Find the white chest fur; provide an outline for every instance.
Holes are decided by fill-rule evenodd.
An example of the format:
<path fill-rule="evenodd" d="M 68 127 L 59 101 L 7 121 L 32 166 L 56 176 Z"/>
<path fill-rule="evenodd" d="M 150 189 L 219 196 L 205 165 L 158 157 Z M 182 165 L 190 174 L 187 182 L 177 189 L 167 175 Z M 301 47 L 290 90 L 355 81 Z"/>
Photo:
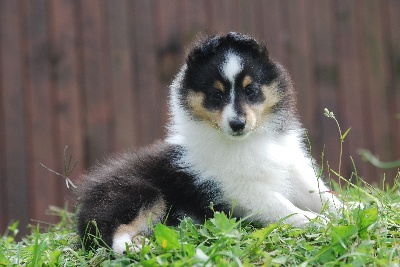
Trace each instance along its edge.
<path fill-rule="evenodd" d="M 275 135 L 264 133 L 255 133 L 243 140 L 232 139 L 200 122 L 186 122 L 185 127 L 181 127 L 178 134 L 171 135 L 166 141 L 185 147 L 186 151 L 179 164 L 187 168 L 198 176 L 200 180 L 213 180 L 220 185 L 226 198 L 236 201 L 239 206 L 247 206 L 251 203 L 256 203 L 251 198 L 261 198 L 257 193 L 262 187 L 265 191 L 278 192 L 288 199 L 292 198 L 293 191 L 292 182 L 294 169 L 301 163 L 309 170 L 311 161 L 305 157 L 300 145 L 298 133 L 294 132 L 286 134 Z"/>

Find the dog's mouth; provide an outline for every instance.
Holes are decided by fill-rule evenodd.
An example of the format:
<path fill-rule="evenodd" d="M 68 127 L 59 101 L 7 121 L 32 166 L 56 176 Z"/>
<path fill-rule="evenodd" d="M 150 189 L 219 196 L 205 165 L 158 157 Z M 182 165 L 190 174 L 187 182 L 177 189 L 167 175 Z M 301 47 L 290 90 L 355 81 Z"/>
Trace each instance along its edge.
<path fill-rule="evenodd" d="M 249 130 L 246 124 L 240 127 L 237 126 L 236 128 L 231 126 L 229 127 L 224 126 L 219 123 L 215 121 L 213 121 L 212 126 L 213 124 L 213 127 L 225 135 L 229 138 L 233 140 L 240 140 L 244 139 L 248 137 L 252 131 L 253 130 Z"/>
<path fill-rule="evenodd" d="M 245 139 L 250 135 L 250 131 L 244 130 L 240 131 L 230 131 L 227 133 L 226 133 L 229 138 L 235 140 L 241 140 Z"/>
<path fill-rule="evenodd" d="M 230 135 L 234 137 L 240 137 L 246 135 L 247 132 L 243 130 L 244 131 L 236 132 L 232 132 Z"/>

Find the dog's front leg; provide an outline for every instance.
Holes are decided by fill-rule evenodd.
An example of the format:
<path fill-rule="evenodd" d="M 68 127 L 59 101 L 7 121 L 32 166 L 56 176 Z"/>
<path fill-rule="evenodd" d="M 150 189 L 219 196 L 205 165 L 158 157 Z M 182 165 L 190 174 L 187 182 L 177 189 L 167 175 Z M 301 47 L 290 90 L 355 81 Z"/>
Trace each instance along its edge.
<path fill-rule="evenodd" d="M 281 220 L 286 223 L 291 224 L 297 227 L 304 227 L 309 221 L 318 217 L 318 214 L 298 208 L 287 198 L 280 193 L 275 191 L 263 190 L 259 187 L 253 190 L 253 193 L 247 196 L 246 199 L 239 200 L 239 205 L 246 214 L 241 214 L 241 216 L 250 216 L 249 220 L 257 221 L 261 223 L 266 224 L 273 222 L 277 222 Z"/>

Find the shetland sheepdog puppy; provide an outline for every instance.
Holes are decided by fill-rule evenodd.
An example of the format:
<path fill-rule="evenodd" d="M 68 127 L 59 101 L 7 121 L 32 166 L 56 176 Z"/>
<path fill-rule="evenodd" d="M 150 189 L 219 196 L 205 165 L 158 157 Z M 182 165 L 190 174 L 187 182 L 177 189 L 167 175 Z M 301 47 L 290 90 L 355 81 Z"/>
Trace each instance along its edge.
<path fill-rule="evenodd" d="M 266 46 L 247 36 L 237 33 L 230 33 L 223 36 L 213 36 L 199 42 L 191 48 L 183 65 L 171 85 L 169 98 L 170 120 L 166 139 L 148 147 L 112 158 L 92 169 L 84 178 L 78 189 L 78 230 L 87 249 L 100 244 L 94 241 L 97 235 L 101 240 L 100 245 L 109 245 L 116 253 L 123 253 L 136 237 L 150 235 L 153 223 L 164 222 L 170 225 L 177 225 L 184 216 L 188 216 L 198 223 L 214 215 L 210 203 L 215 211 L 233 212 L 234 216 L 248 219 L 264 225 L 282 220 L 286 223 L 301 227 L 317 217 L 324 205 L 334 212 L 339 202 L 317 176 L 309 153 L 304 144 L 304 131 L 296 113 L 294 92 L 291 80 L 285 69 L 270 57 Z"/>

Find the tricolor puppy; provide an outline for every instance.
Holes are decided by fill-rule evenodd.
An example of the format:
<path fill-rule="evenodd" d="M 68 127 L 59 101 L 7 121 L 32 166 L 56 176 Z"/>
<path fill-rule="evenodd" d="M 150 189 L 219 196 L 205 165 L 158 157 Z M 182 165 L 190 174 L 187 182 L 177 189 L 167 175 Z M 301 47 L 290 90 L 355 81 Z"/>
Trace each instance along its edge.
<path fill-rule="evenodd" d="M 165 222 L 174 226 L 186 215 L 199 222 L 213 215 L 210 205 L 212 201 L 215 210 L 228 212 L 233 210 L 234 216 L 247 217 L 264 225 L 286 217 L 285 222 L 300 227 L 316 217 L 326 202 L 333 211 L 338 201 L 316 176 L 309 153 L 303 144 L 304 131 L 295 112 L 295 97 L 290 77 L 282 66 L 270 58 L 266 46 L 258 43 L 253 39 L 237 33 L 229 33 L 229 35 L 212 37 L 195 45 L 190 51 L 184 64 L 170 87 L 170 121 L 166 140 L 158 142 L 152 146 L 111 159 L 89 172 L 78 190 L 78 228 L 84 244 L 88 248 L 95 245 L 93 236 L 100 235 L 105 244 L 122 254 L 135 236 L 150 234 L 152 226 L 148 223 Z"/>

